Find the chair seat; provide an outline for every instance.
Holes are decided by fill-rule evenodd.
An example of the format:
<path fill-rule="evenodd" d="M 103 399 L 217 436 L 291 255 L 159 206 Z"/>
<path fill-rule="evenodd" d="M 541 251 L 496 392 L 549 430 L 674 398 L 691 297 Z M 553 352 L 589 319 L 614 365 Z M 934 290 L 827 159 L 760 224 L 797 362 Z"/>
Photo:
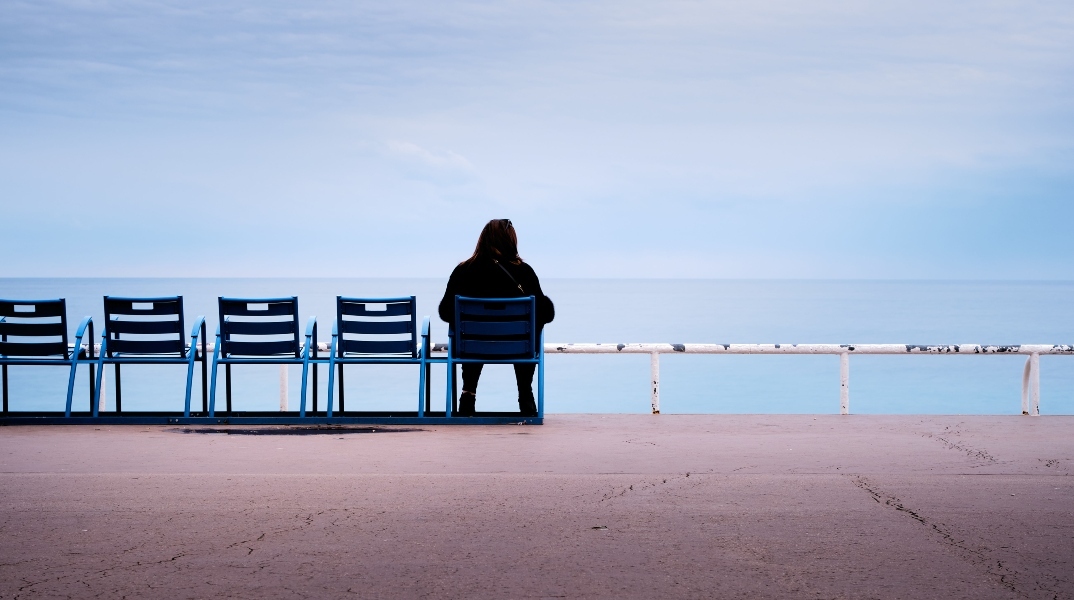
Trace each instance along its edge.
<path fill-rule="evenodd" d="M 3 412 L 9 411 L 9 395 L 7 377 L 8 366 L 58 366 L 69 367 L 69 373 L 65 417 L 70 417 L 73 397 L 73 388 L 78 364 L 95 362 L 92 343 L 93 334 L 93 320 L 89 317 L 84 317 L 77 330 L 73 346 L 68 346 L 68 339 L 65 298 L 41 300 L 22 300 L 0 299 L 0 365 L 3 365 Z M 86 351 L 82 351 L 82 339 L 88 328 L 91 341 Z M 94 374 L 91 368 L 90 377 L 90 404 L 93 400 Z"/>
<path fill-rule="evenodd" d="M 427 316 L 423 322 L 419 339 L 416 317 L 416 298 L 412 296 L 382 298 L 337 296 L 337 312 L 333 330 L 330 354 L 328 417 L 332 416 L 336 390 L 337 370 L 340 381 L 338 393 L 340 411 L 344 411 L 343 365 L 380 364 L 419 365 L 418 417 L 424 416 L 425 406 L 429 340 L 429 321 Z"/>
<path fill-rule="evenodd" d="M 537 397 L 538 417 L 543 418 L 543 376 L 544 360 L 542 336 L 536 322 L 536 299 L 532 296 L 517 298 L 475 298 L 456 295 L 455 302 L 454 321 L 449 332 L 447 394 L 448 398 L 446 411 L 449 415 L 454 402 L 454 364 L 537 364 L 538 392 Z"/>
<path fill-rule="evenodd" d="M 114 365 L 116 370 L 115 395 L 115 412 L 122 412 L 122 386 L 119 374 L 121 365 L 142 365 L 151 364 L 187 366 L 186 390 L 184 404 L 184 415 L 189 416 L 194 367 L 199 355 L 197 348 L 199 340 L 202 348 L 202 398 L 203 410 L 207 403 L 205 340 L 205 320 L 203 316 L 197 319 L 190 336 L 190 345 L 186 341 L 183 302 L 183 296 L 157 297 L 126 297 L 104 296 L 105 324 L 100 357 L 98 361 L 98 380 L 103 380 L 103 368 L 105 364 Z M 94 399 L 93 416 L 98 417 L 101 391 L 99 384 Z"/>
<path fill-rule="evenodd" d="M 227 412 L 232 412 L 230 375 L 231 365 L 254 364 L 303 365 L 303 371 L 301 387 L 300 416 L 304 417 L 306 413 L 307 372 L 311 363 L 313 365 L 314 407 L 316 411 L 317 377 L 317 364 L 322 362 L 312 355 L 316 353 L 316 317 L 309 317 L 303 344 L 300 327 L 297 296 L 276 298 L 218 298 L 219 320 L 212 369 L 212 382 L 210 386 L 209 415 L 215 417 L 217 367 L 223 363 L 225 367 Z"/>

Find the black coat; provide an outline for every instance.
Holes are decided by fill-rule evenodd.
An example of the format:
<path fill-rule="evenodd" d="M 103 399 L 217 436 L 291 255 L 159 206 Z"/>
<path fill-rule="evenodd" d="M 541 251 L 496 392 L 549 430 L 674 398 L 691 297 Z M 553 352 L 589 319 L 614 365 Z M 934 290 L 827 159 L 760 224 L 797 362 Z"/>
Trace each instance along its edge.
<path fill-rule="evenodd" d="M 480 298 L 510 298 L 534 295 L 536 303 L 536 319 L 538 327 L 552 321 L 555 315 L 554 305 L 550 299 L 543 294 L 538 277 L 531 267 L 524 262 L 517 265 L 503 261 L 499 263 L 515 278 L 514 282 L 493 260 L 479 259 L 471 263 L 462 263 L 455 268 L 450 276 L 444 296 L 439 305 L 439 314 L 442 320 L 453 325 L 456 295 Z M 522 286 L 522 291 L 518 290 L 518 285 Z"/>

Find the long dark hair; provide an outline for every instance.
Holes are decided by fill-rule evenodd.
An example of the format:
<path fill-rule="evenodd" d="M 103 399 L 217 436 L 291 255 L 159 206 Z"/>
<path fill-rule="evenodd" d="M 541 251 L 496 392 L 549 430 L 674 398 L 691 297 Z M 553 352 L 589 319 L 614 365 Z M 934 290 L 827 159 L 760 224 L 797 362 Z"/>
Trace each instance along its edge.
<path fill-rule="evenodd" d="M 517 265 L 523 262 L 518 254 L 517 245 L 517 236 L 510 219 L 492 219 L 484 226 L 479 236 L 473 255 L 462 263 L 469 264 L 479 259 L 486 259 L 504 261 Z"/>

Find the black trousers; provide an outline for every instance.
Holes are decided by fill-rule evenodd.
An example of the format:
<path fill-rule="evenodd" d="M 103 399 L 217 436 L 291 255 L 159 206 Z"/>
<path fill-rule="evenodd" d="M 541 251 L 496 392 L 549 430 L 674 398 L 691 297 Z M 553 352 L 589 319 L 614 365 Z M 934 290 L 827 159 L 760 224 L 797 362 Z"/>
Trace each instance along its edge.
<path fill-rule="evenodd" d="M 537 365 L 531 363 L 513 364 L 519 399 L 533 398 L 532 383 Z M 484 365 L 479 363 L 463 363 L 462 368 L 462 390 L 476 394 L 479 379 Z"/>

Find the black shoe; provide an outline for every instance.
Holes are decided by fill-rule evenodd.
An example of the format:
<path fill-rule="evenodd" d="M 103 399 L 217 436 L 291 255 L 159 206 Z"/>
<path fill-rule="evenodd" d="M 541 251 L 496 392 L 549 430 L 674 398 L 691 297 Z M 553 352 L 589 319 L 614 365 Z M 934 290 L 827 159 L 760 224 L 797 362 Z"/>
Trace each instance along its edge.
<path fill-rule="evenodd" d="M 537 407 L 533 396 L 529 396 L 524 398 L 519 398 L 518 402 L 519 404 L 519 409 L 521 416 L 528 417 L 536 417 L 538 414 Z"/>
<path fill-rule="evenodd" d="M 458 416 L 467 417 L 475 416 L 476 395 L 469 392 L 463 392 L 459 399 L 459 405 Z"/>

